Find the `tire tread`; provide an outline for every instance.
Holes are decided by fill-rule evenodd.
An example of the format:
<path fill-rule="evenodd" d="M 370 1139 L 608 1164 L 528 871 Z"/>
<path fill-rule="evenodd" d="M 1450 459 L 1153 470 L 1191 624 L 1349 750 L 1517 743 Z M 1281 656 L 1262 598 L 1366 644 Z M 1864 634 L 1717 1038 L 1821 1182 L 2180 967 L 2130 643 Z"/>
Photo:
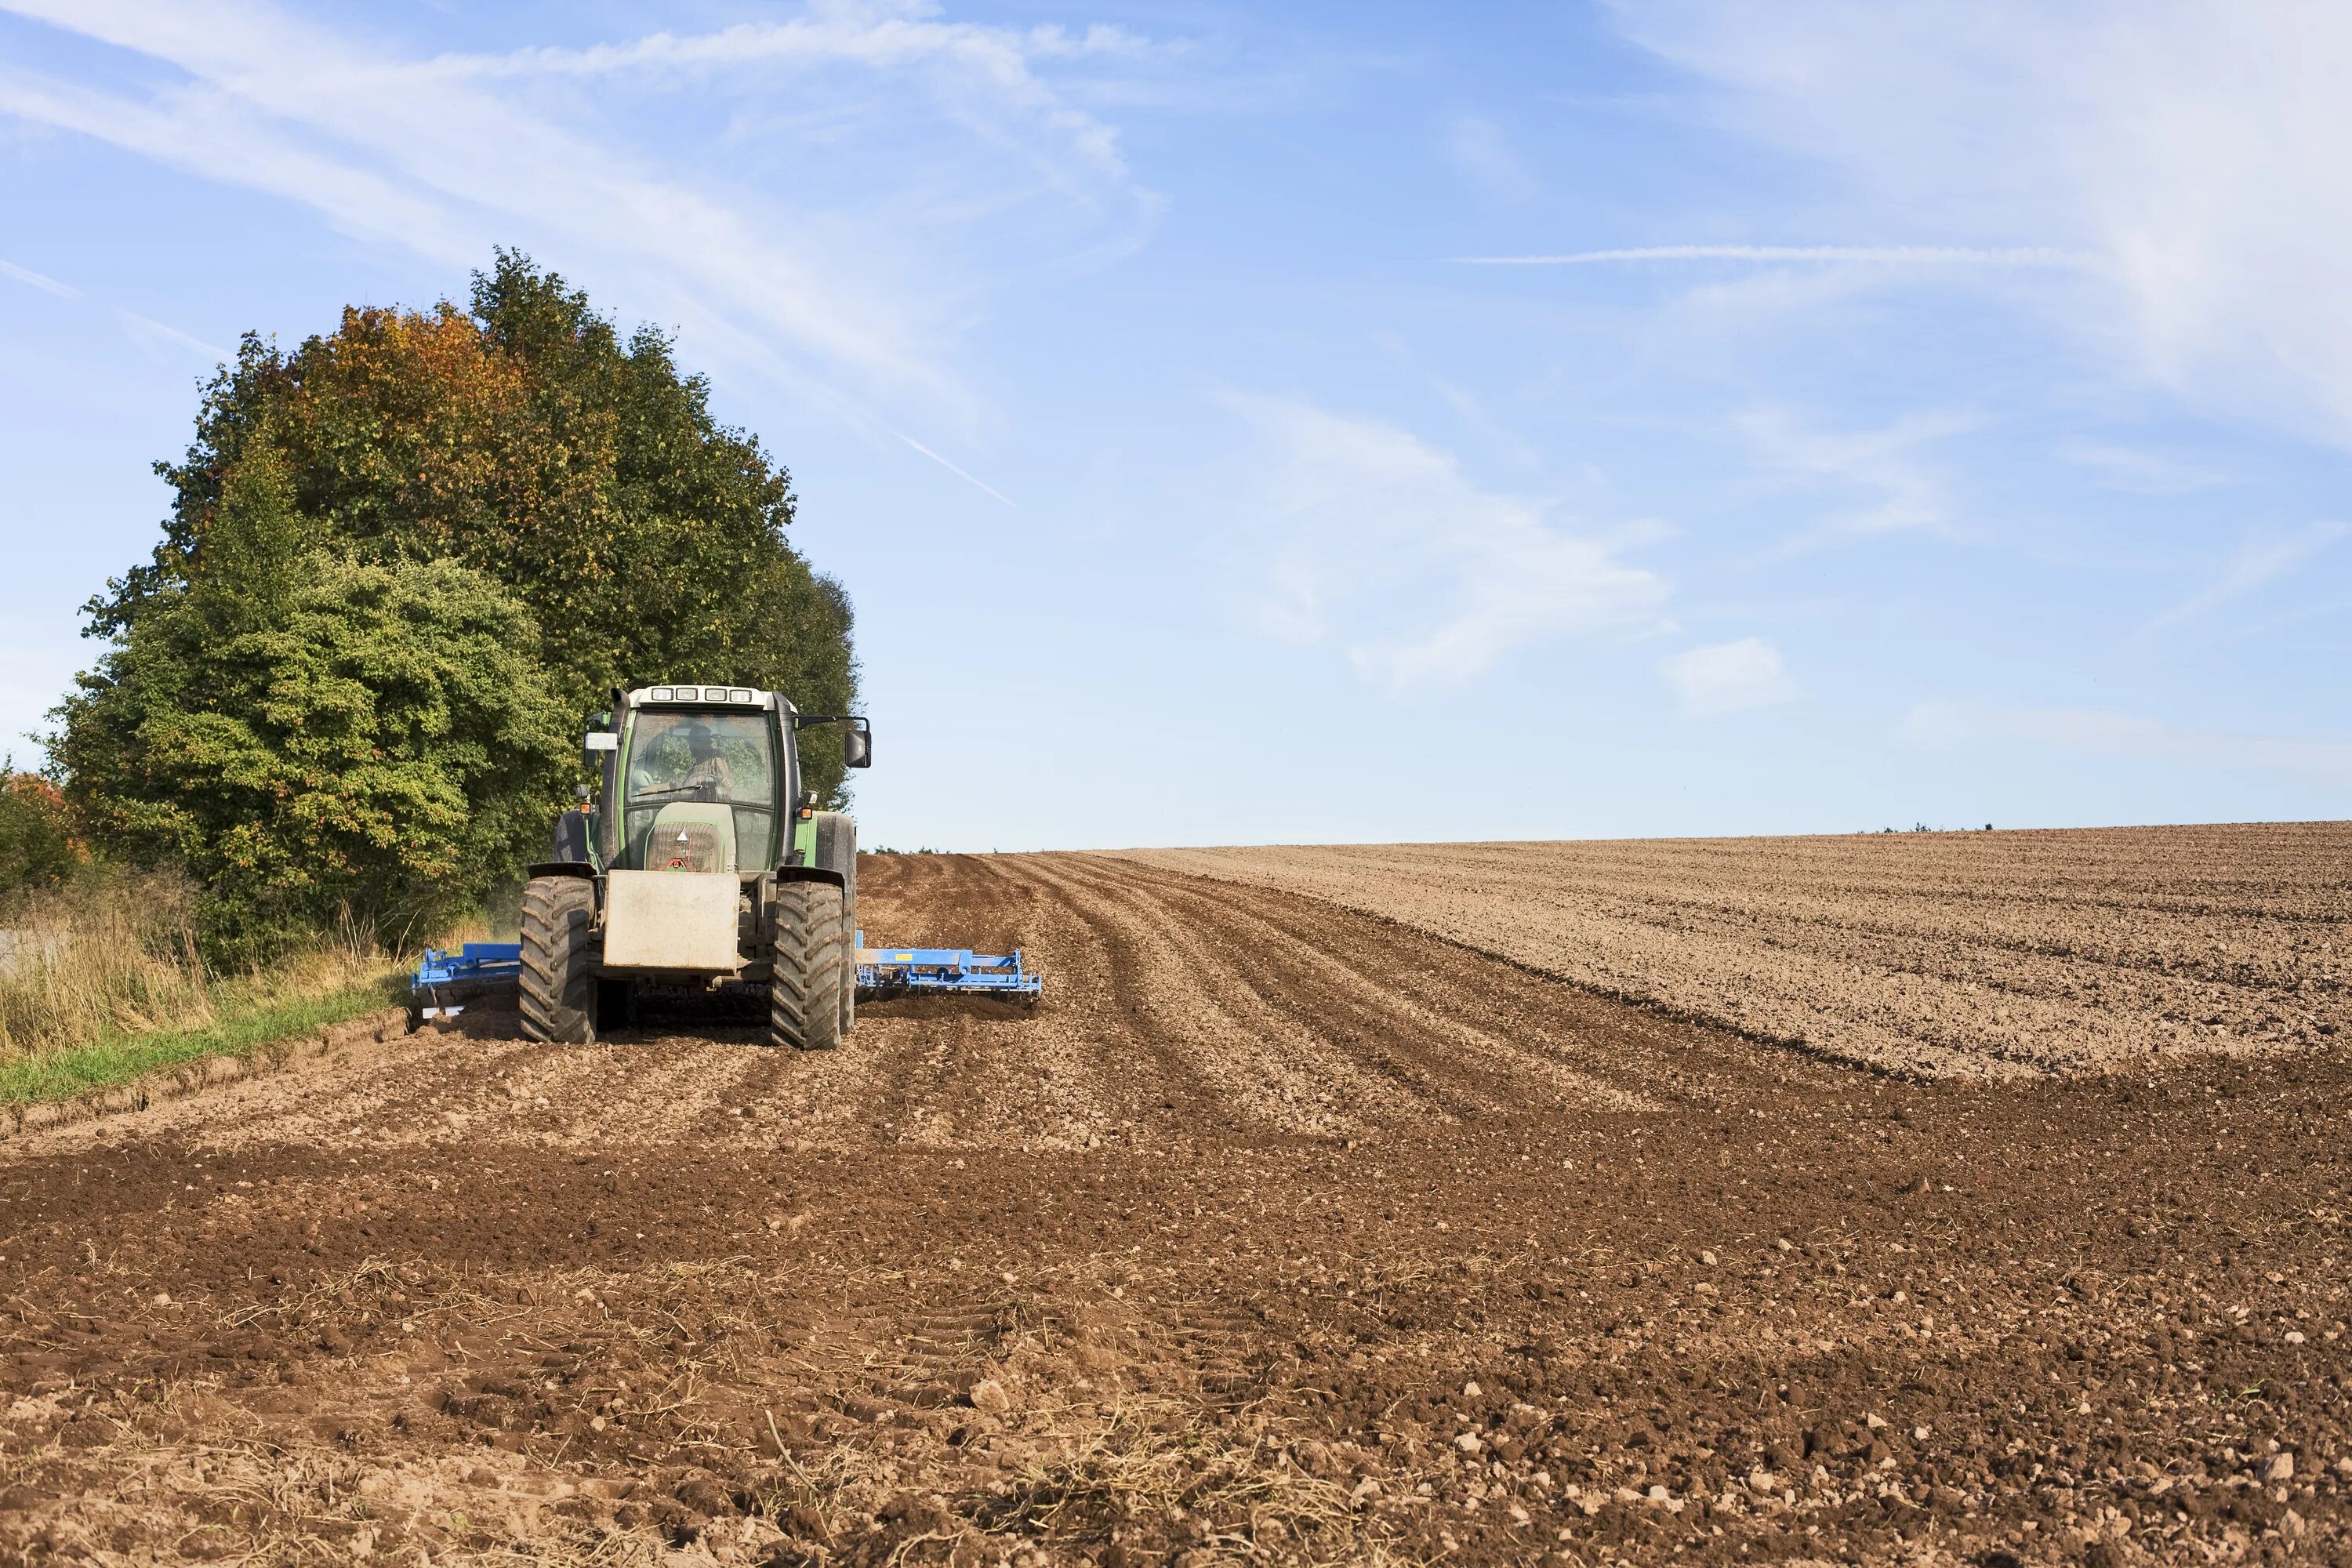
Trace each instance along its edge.
<path fill-rule="evenodd" d="M 593 930 L 595 896 L 593 885 L 585 879 L 565 876 L 535 878 L 527 886 L 523 897 L 518 1005 L 524 1037 L 545 1043 L 591 1043 L 595 1037 L 595 968 L 601 957 L 602 939 Z"/>
<path fill-rule="evenodd" d="M 842 1018 L 840 990 L 845 970 L 843 952 L 845 941 L 840 889 L 825 882 L 783 882 L 774 889 L 771 914 L 770 1035 L 772 1045 L 805 1050 L 830 1049 L 840 1042 Z"/>

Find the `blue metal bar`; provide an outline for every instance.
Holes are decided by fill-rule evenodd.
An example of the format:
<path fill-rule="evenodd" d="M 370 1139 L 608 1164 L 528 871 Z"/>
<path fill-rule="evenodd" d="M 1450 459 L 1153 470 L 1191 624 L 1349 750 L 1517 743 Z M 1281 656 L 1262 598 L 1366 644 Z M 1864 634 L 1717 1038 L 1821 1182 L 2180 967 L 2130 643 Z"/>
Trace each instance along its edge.
<path fill-rule="evenodd" d="M 468 943 L 457 955 L 437 950 L 427 950 L 415 977 L 417 986 L 468 980 L 512 979 L 519 973 L 520 943 Z"/>
<path fill-rule="evenodd" d="M 1026 968 L 1022 951 L 1007 955 L 982 954 L 967 949 L 920 948 L 866 949 L 862 931 L 857 934 L 857 986 L 861 994 L 885 994 L 908 993 L 984 994 L 1034 1001 L 1042 991 L 1042 978 Z"/>
<path fill-rule="evenodd" d="M 462 1013 L 465 1004 L 487 996 L 501 996 L 512 993 L 520 978 L 520 943 L 466 943 L 457 954 L 428 949 L 413 983 L 411 1006 L 416 1018 Z"/>

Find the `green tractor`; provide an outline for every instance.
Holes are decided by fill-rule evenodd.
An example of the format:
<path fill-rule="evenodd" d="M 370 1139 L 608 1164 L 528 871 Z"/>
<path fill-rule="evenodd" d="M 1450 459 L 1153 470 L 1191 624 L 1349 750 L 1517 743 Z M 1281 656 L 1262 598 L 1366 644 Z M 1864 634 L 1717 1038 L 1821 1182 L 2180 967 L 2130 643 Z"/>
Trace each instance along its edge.
<path fill-rule="evenodd" d="M 871 729 L 862 717 L 802 715 L 780 693 L 740 687 L 654 685 L 622 693 L 584 740 L 592 763 L 602 765 L 602 786 L 558 821 L 553 860 L 532 866 L 524 893 L 517 982 L 522 1034 L 535 1041 L 583 1043 L 628 1019 L 641 998 L 765 991 L 771 1043 L 803 1049 L 831 1048 L 853 1028 L 856 994 L 856 824 L 846 814 L 816 810 L 816 795 L 803 791 L 794 735 L 810 727 L 842 724 L 845 764 L 857 769 L 871 764 Z"/>

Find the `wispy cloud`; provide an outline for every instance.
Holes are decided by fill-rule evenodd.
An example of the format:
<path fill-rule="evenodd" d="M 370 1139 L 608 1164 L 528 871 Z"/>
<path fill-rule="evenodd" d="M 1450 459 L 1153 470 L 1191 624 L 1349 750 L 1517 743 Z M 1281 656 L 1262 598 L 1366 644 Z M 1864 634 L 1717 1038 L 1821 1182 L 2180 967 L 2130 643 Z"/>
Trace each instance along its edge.
<path fill-rule="evenodd" d="M 1072 103 L 1041 71 L 1128 47 L 1124 33 L 1007 29 L 940 22 L 921 4 L 820 4 L 796 21 L 684 37 L 662 34 L 595 49 L 405 58 L 383 43 L 255 0 L 0 0 L 0 7 L 108 46 L 173 73 L 157 86 L 111 87 L 139 73 L 64 78 L 18 63 L 0 67 L 0 112 L 87 136 L 163 163 L 303 203 L 342 231 L 405 247 L 446 266 L 480 266 L 495 243 L 520 243 L 634 309 L 684 325 L 709 356 L 739 355 L 829 407 L 878 403 L 906 415 L 970 421 L 983 408 L 956 370 L 957 341 L 993 269 L 1034 268 L 1137 233 L 1158 205 L 1125 172 L 1114 128 Z M 813 82 L 872 108 L 845 142 L 762 148 L 784 171 L 752 186 L 725 184 L 692 152 L 662 159 L 608 142 L 596 103 L 533 86 L 550 77 L 637 72 L 647 90 L 710 92 L 703 79 L 730 67 L 723 91 L 736 107 L 809 98 Z M 803 67 L 789 87 L 774 79 L 779 59 Z"/>
<path fill-rule="evenodd" d="M 1449 163 L 1482 195 L 1495 201 L 1515 202 L 1527 199 L 1539 189 L 1539 181 L 1500 125 L 1489 118 L 1476 114 L 1460 114 L 1448 121 L 1444 130 L 1442 144 Z"/>
<path fill-rule="evenodd" d="M 1755 410 L 1734 422 L 1769 466 L 1787 480 L 1860 498 L 1833 508 L 1788 541 L 1789 549 L 1806 549 L 1848 539 L 1943 529 L 1952 514 L 1944 479 L 1923 455 L 1934 443 L 1972 428 L 1972 419 L 1947 412 L 1909 416 L 1882 429 L 1827 432 L 1807 425 L 1785 409 Z"/>
<path fill-rule="evenodd" d="M 1685 711 L 1697 717 L 1711 717 L 1785 703 L 1796 696 L 1795 685 L 1786 673 L 1780 651 L 1760 638 L 1749 637 L 1727 643 L 1694 647 L 1664 661 L 1660 668 L 1680 697 Z"/>
<path fill-rule="evenodd" d="M 2228 482 L 2229 475 L 2216 469 L 2164 454 L 2114 444 L 2083 440 L 2063 442 L 2056 454 L 2063 460 L 2095 473 L 2108 487 L 2133 493 L 2155 496 L 2182 495 Z"/>
<path fill-rule="evenodd" d="M 438 77 L 476 80 L 634 76 L 705 80 L 717 76 L 850 66 L 878 74 L 929 76 L 941 88 L 938 100 L 964 125 L 1006 146 L 1019 148 L 1050 171 L 1057 156 L 1068 155 L 1102 174 L 1123 178 L 1127 172 L 1115 129 L 1073 103 L 1037 73 L 1037 64 L 1145 57 L 1156 52 L 1150 39 L 1107 24 L 1075 33 L 1052 25 L 1025 29 L 940 20 L 935 5 L 824 0 L 805 16 L 779 22 L 743 23 L 704 34 L 656 33 L 624 43 L 579 47 L 536 47 L 498 55 L 444 55 L 426 68 Z M 1042 139 L 1023 135 L 1022 120 L 1051 132 Z"/>
<path fill-rule="evenodd" d="M 1552 267 L 1633 262 L 1712 260 L 1767 263 L 1843 263 L 1887 266 L 2028 268 L 2077 269 L 2095 264 L 2095 258 L 2086 254 L 2043 247 L 1997 247 L 1885 246 L 1672 245 L 1601 249 L 1570 253 L 1454 258 L 1461 265 L 1505 267 Z"/>
<path fill-rule="evenodd" d="M 1966 751 L 1994 742 L 2017 742 L 2183 765 L 2252 769 L 2306 776 L 2336 783 L 2352 783 L 2352 741 L 2269 735 L 2179 725 L 2135 716 L 2085 709 L 1981 706 L 1931 700 L 1914 705 L 1896 727 L 1895 739 L 1902 744 L 1936 750 Z"/>
<path fill-rule="evenodd" d="M 2287 534 L 2254 538 L 2241 547 L 2206 586 L 2149 620 L 2135 636 L 2145 637 L 2178 628 L 2251 595 L 2295 568 L 2344 536 L 2347 528 L 2341 521 L 2321 521 Z"/>
<path fill-rule="evenodd" d="M 1246 554 L 1246 574 L 1270 589 L 1255 606 L 1267 632 L 1298 643 L 1340 642 L 1360 672 L 1402 688 L 1459 681 L 1484 672 L 1514 649 L 1556 636 L 1646 627 L 1668 592 L 1657 574 L 1623 558 L 1645 531 L 1613 538 L 1563 527 L 1543 503 L 1487 489 L 1465 474 L 1454 457 L 1393 426 L 1338 416 L 1304 402 L 1236 395 L 1226 400 L 1260 437 L 1263 464 L 1244 484 L 1240 513 L 1247 529 L 1233 544 Z"/>
<path fill-rule="evenodd" d="M 114 313 L 128 333 L 143 346 L 151 347 L 159 342 L 170 343 L 193 352 L 216 363 L 225 362 L 234 357 L 230 351 L 206 342 L 194 336 L 134 311 L 118 308 Z"/>
<path fill-rule="evenodd" d="M 80 299 L 80 290 L 31 269 L 0 259 L 0 274 L 61 298 L 69 299 Z"/>
<path fill-rule="evenodd" d="M 1026 30 L 939 21 L 937 5 L 832 2 L 813 6 L 810 15 L 780 22 L 742 23 L 707 34 L 679 36 L 665 30 L 622 44 L 526 48 L 499 55 L 445 54 L 434 62 L 445 73 L 485 77 L 609 75 L 635 70 L 693 70 L 851 62 L 887 68 L 946 53 L 962 54 L 1001 78 L 1018 81 L 1027 77 L 1030 60 L 1146 57 L 1158 49 L 1153 41 L 1115 25 L 1097 24 L 1076 33 L 1056 25 L 1038 26 Z"/>
<path fill-rule="evenodd" d="M 2095 256 L 2096 296 L 2066 299 L 2059 321 L 2079 339 L 2195 401 L 2352 443 L 2352 313 L 2340 307 L 2343 258 L 2352 247 L 2352 96 L 2342 89 L 2352 58 L 2352 7 L 2318 4 L 2220 7 L 2189 0 L 2094 0 L 2055 6 L 2022 0 L 1943 0 L 1892 6 L 1876 0 L 1794 0 L 1770 5 L 1717 0 L 1655 5 L 1616 0 L 1618 23 L 1635 40 L 1713 84 L 1707 111 L 1727 127 L 1806 157 L 1844 179 L 1833 196 L 1858 222 L 1914 225 L 1928 212 L 1954 240 L 2029 231 L 2067 252 Z"/>

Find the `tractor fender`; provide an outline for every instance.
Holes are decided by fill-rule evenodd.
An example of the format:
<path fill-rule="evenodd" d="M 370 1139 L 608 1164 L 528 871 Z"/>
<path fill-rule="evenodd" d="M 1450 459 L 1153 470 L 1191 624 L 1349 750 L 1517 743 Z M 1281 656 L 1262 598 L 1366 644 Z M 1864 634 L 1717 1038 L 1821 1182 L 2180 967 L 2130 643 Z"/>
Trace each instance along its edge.
<path fill-rule="evenodd" d="M 845 910 L 854 930 L 856 925 L 856 828 L 855 819 L 846 813 L 821 812 L 814 815 L 811 859 L 817 868 L 834 870 L 841 874 Z"/>
<path fill-rule="evenodd" d="M 846 889 L 846 879 L 843 872 L 826 868 L 786 865 L 777 868 L 772 874 L 774 880 L 780 882 L 814 881 L 821 882 Z"/>
<path fill-rule="evenodd" d="M 583 861 L 552 861 L 533 864 L 527 868 L 527 877 L 533 879 L 544 877 L 573 877 L 594 881 L 600 874 L 594 866 Z"/>

